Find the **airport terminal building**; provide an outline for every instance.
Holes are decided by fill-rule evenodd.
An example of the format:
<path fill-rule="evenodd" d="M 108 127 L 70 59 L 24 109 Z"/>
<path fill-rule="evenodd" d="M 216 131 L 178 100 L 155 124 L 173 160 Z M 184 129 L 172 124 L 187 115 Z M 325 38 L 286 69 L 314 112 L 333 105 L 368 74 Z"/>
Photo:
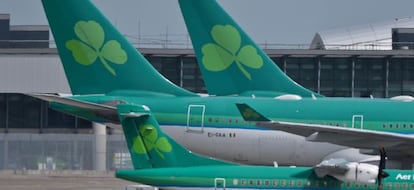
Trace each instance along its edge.
<path fill-rule="evenodd" d="M 0 151 L 0 169 L 43 169 L 56 170 L 60 169 L 109 170 L 130 166 L 128 153 L 122 134 L 91 122 L 60 113 L 49 108 L 48 103 L 29 96 L 24 93 L 58 93 L 71 94 L 59 56 L 55 48 L 49 48 L 49 32 L 46 26 L 24 26 L 15 27 L 9 26 L 9 17 L 0 14 Z M 414 52 L 411 48 L 412 29 L 392 29 L 399 41 L 405 37 L 404 45 L 393 48 L 391 44 L 389 50 L 368 49 L 331 49 L 316 45 L 309 49 L 265 49 L 266 53 L 272 58 L 283 71 L 295 81 L 307 88 L 326 96 L 388 98 L 400 95 L 409 95 L 414 96 Z M 159 72 L 175 84 L 194 92 L 207 93 L 193 50 L 189 48 L 138 48 Z M 320 34 L 316 43 L 327 45 Z"/>

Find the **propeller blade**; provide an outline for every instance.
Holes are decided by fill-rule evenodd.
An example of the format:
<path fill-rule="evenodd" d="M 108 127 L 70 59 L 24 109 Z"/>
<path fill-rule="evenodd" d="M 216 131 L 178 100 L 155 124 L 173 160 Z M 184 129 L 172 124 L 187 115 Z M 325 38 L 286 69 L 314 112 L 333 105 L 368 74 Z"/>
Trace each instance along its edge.
<path fill-rule="evenodd" d="M 378 186 L 378 190 L 381 190 L 382 188 L 382 179 L 388 177 L 389 175 L 388 173 L 384 171 L 384 170 L 386 166 L 386 161 L 387 157 L 386 152 L 384 147 L 381 147 L 379 150 L 380 154 L 380 158 L 379 169 L 377 179 Z"/>

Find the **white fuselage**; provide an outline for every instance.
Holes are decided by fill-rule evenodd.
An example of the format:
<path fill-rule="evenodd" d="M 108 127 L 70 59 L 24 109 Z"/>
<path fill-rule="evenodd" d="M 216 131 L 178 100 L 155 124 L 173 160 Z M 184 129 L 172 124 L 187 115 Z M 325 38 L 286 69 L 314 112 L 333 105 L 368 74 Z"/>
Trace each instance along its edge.
<path fill-rule="evenodd" d="M 291 166 L 312 166 L 317 164 L 326 158 L 337 158 L 350 157 L 354 159 L 348 161 L 357 161 L 364 160 L 371 156 L 361 154 L 355 149 L 350 149 L 346 147 L 325 143 L 307 142 L 305 138 L 300 136 L 290 134 L 285 132 L 268 130 L 247 129 L 233 128 L 215 128 L 205 127 L 201 130 L 190 130 L 184 126 L 162 126 L 163 130 L 185 147 L 197 153 L 217 158 L 240 163 L 260 165 L 273 165 L 275 161 L 278 165 Z M 350 152 L 352 152 L 353 156 L 349 156 Z"/>

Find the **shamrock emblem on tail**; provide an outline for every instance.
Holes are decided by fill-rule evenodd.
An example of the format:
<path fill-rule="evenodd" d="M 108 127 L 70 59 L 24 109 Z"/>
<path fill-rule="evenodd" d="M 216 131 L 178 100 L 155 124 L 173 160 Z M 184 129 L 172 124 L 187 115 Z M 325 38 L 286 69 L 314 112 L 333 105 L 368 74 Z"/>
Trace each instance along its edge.
<path fill-rule="evenodd" d="M 78 21 L 75 25 L 74 29 L 76 36 L 81 40 L 73 39 L 66 42 L 66 48 L 72 51 L 72 54 L 76 62 L 82 65 L 87 66 L 92 65 L 96 60 L 98 58 L 104 66 L 112 75 L 116 76 L 115 70 L 109 65 L 108 61 L 109 61 L 115 64 L 124 64 L 127 60 L 127 54 L 122 48 L 119 42 L 113 40 L 107 41 L 104 45 L 105 34 L 103 29 L 100 24 L 95 21 Z"/>
<path fill-rule="evenodd" d="M 263 61 L 262 56 L 258 55 L 257 51 L 255 47 L 251 45 L 246 45 L 241 48 L 241 37 L 239 31 L 234 27 L 230 25 L 216 25 L 212 28 L 211 35 L 215 43 L 208 43 L 202 47 L 202 51 L 203 55 L 202 62 L 206 69 L 214 72 L 221 71 L 226 69 L 235 62 L 237 66 L 244 75 L 251 81 L 251 76 L 249 72 L 245 69 L 245 66 L 250 68 L 257 69 L 261 68 L 263 65 Z"/>
<path fill-rule="evenodd" d="M 147 148 L 149 153 L 153 148 L 157 152 L 160 157 L 164 159 L 164 156 L 162 152 L 170 152 L 172 151 L 172 147 L 171 145 L 165 137 L 158 137 L 158 132 L 156 128 L 153 126 L 148 124 L 139 127 L 139 131 L 142 136 L 138 136 L 133 139 L 133 144 L 132 148 L 135 153 L 139 154 L 143 154 L 147 153 Z"/>

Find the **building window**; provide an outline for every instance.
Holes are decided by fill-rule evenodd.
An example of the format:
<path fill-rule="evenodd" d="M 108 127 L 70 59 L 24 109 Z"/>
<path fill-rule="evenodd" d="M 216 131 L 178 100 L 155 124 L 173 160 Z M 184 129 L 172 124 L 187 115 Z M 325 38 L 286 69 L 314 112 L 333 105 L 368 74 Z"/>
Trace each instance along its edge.
<path fill-rule="evenodd" d="M 371 95 L 374 97 L 381 97 L 379 98 L 385 97 L 386 72 L 386 59 L 380 58 L 359 58 L 355 60 L 355 87 L 354 91 L 356 96 L 361 97 L 370 97 Z"/>
<path fill-rule="evenodd" d="M 287 57 L 286 60 L 287 64 L 286 65 L 286 74 L 296 82 L 308 89 L 313 90 L 311 91 L 317 92 L 318 67 L 318 59 L 316 58 L 303 58 L 291 57 Z"/>
<path fill-rule="evenodd" d="M 352 91 L 351 86 L 352 88 L 352 59 L 348 58 L 321 58 L 320 79 L 320 90 L 321 94 L 328 96 L 337 96 L 342 97 L 351 96 Z"/>

